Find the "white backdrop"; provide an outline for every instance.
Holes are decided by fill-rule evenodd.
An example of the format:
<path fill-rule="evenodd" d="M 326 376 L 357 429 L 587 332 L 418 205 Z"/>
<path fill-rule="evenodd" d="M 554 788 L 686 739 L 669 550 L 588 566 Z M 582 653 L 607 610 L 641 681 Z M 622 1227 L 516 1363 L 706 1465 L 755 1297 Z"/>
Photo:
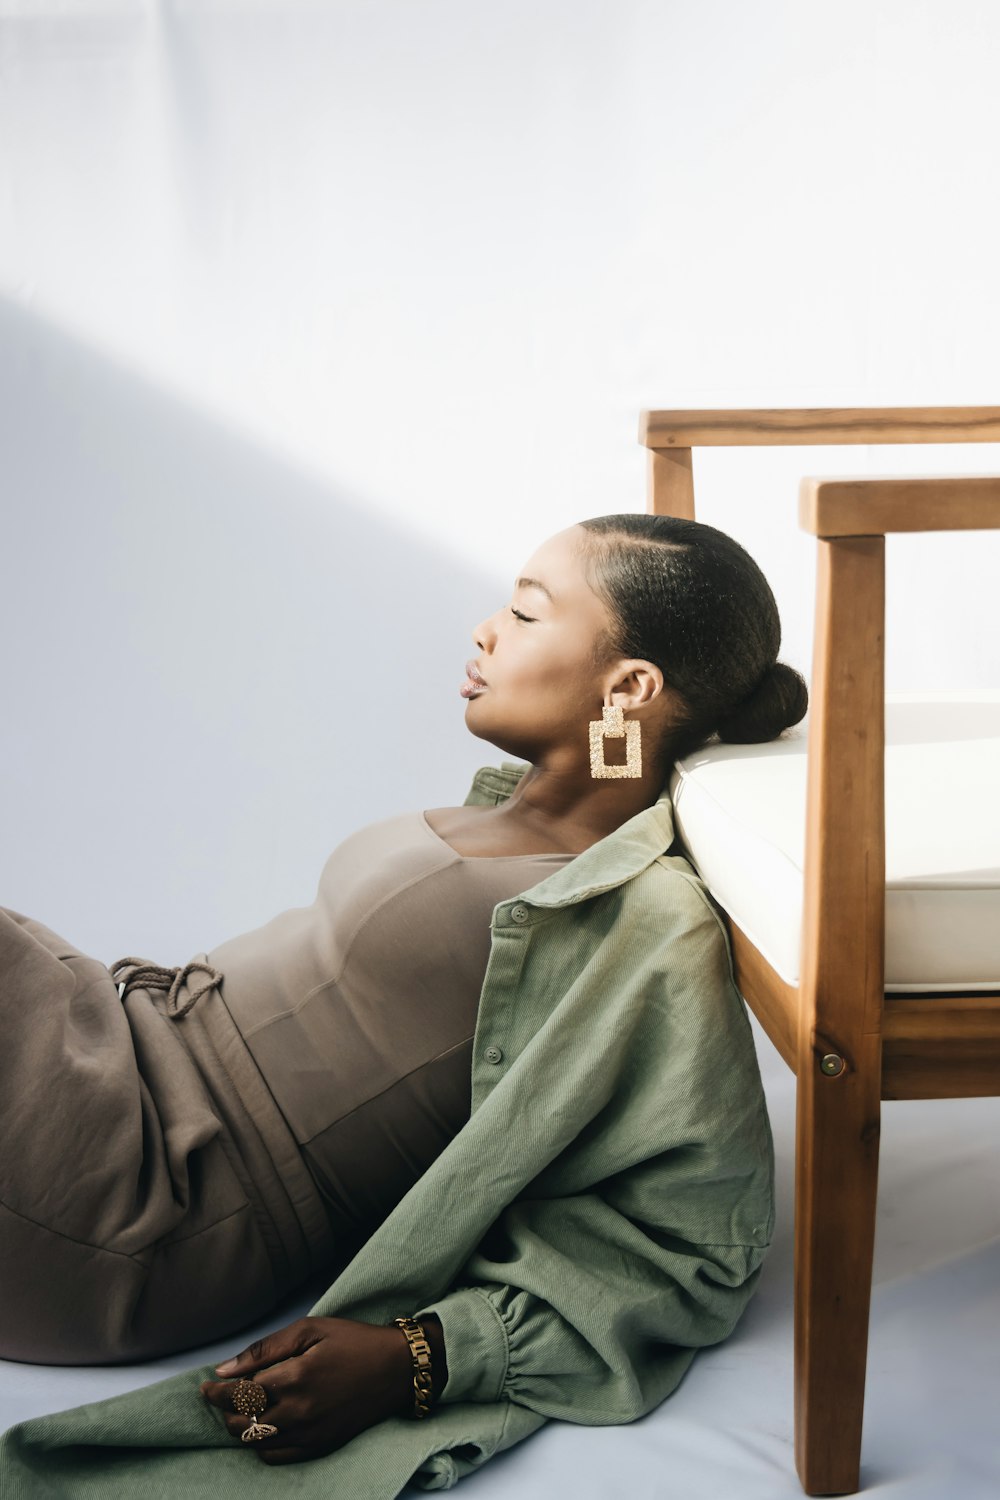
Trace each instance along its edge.
<path fill-rule="evenodd" d="M 0 362 L 4 521 L 0 605 L 6 664 L 2 740 L 6 808 L 0 901 L 38 916 L 109 961 L 129 950 L 174 962 L 311 895 L 325 853 L 353 825 L 407 807 L 461 801 L 471 769 L 497 754 L 466 735 L 457 691 L 473 624 L 503 601 L 517 567 L 545 535 L 583 516 L 644 507 L 644 457 L 635 436 L 641 406 L 987 403 L 997 401 L 997 9 L 987 0 L 957 0 L 946 8 L 907 0 L 656 0 L 421 0 L 0 0 Z M 787 657 L 809 668 L 813 551 L 794 521 L 801 472 L 1000 467 L 997 448 L 962 449 L 724 451 L 699 455 L 700 516 L 736 533 L 766 567 L 784 611 Z M 1000 541 L 982 536 L 892 540 L 889 687 L 993 684 L 1000 676 L 992 598 Z"/>

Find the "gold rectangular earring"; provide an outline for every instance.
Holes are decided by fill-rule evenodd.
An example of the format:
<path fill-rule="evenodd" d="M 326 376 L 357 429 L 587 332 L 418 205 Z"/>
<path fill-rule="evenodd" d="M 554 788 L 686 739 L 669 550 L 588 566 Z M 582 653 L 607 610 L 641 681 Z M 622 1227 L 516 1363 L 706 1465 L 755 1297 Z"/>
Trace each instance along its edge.
<path fill-rule="evenodd" d="M 605 704 L 602 709 L 603 720 L 589 722 L 590 761 L 591 775 L 593 779 L 636 778 L 641 776 L 641 729 L 638 721 L 625 721 L 621 706 Z M 626 762 L 621 765 L 607 765 L 604 759 L 604 738 L 622 738 L 626 740 Z"/>

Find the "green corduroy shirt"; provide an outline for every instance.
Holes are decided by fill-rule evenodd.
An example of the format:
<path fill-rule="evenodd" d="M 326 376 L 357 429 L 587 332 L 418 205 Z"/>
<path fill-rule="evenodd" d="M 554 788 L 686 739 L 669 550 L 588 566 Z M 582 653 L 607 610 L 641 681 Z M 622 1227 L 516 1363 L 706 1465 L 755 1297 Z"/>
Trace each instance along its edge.
<path fill-rule="evenodd" d="M 310 1311 L 383 1324 L 400 1314 L 438 1313 L 445 1333 L 449 1375 L 439 1403 L 426 1421 L 387 1420 L 326 1457 L 287 1467 L 267 1467 L 227 1434 L 220 1411 L 203 1401 L 198 1386 L 215 1371 L 206 1364 L 140 1390 L 20 1424 L 0 1438 L 0 1491 L 5 1497 L 175 1500 L 177 1496 L 240 1500 L 279 1496 L 388 1500 L 411 1479 L 428 1489 L 445 1488 L 554 1417 L 587 1424 L 628 1423 L 673 1392 L 698 1349 L 729 1335 L 755 1288 L 773 1224 L 773 1147 L 748 1018 L 733 980 L 726 934 L 700 880 L 673 846 L 673 812 L 666 789 L 659 800 L 527 891 L 496 906 L 474 1044 L 471 1118 Z M 505 761 L 477 772 L 465 805 L 498 804 L 508 797 L 527 767 Z"/>

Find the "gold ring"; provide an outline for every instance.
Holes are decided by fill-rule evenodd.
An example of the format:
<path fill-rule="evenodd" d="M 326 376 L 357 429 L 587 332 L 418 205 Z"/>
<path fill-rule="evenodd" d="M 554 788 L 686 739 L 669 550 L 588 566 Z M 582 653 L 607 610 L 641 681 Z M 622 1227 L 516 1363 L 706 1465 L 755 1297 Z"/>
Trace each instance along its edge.
<path fill-rule="evenodd" d="M 235 1381 L 232 1397 L 234 1411 L 243 1416 L 252 1418 L 250 1424 L 241 1434 L 241 1441 L 250 1442 L 277 1435 L 278 1429 L 273 1424 L 257 1422 L 257 1416 L 266 1409 L 268 1402 L 267 1392 L 257 1381 L 242 1379 Z"/>
<path fill-rule="evenodd" d="M 255 1417 L 241 1435 L 241 1441 L 250 1442 L 277 1435 L 279 1429 L 271 1423 L 258 1423 Z"/>

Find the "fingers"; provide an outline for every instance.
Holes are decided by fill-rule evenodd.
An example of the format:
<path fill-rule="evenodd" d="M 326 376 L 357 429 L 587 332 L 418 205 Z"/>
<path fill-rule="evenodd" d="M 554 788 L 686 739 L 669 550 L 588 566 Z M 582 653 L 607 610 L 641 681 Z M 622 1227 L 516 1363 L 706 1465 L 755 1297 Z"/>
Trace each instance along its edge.
<path fill-rule="evenodd" d="M 204 1398 L 217 1407 L 224 1413 L 238 1416 L 243 1422 L 243 1413 L 238 1411 L 235 1402 L 235 1396 L 240 1380 L 247 1377 L 223 1381 L 205 1380 L 200 1386 L 200 1391 Z M 269 1414 L 282 1406 L 286 1422 L 292 1414 L 289 1409 L 290 1403 L 283 1399 L 282 1383 L 269 1371 L 265 1379 L 254 1379 L 253 1383 L 262 1389 L 266 1398 L 266 1405 L 261 1408 Z"/>
<path fill-rule="evenodd" d="M 265 1381 L 257 1379 L 252 1382 L 264 1391 L 267 1403 L 255 1414 L 258 1422 L 276 1426 L 283 1442 L 301 1442 L 306 1419 L 301 1398 L 296 1394 L 293 1381 L 291 1389 L 284 1389 L 274 1374 L 269 1373 Z M 227 1381 L 204 1381 L 200 1387 L 201 1395 L 222 1412 L 227 1429 L 232 1436 L 242 1439 L 242 1433 L 251 1423 L 251 1418 L 242 1410 L 237 1408 L 235 1397 L 239 1383 L 239 1379 Z M 273 1443 L 276 1439 L 262 1439 L 256 1441 Z"/>
<path fill-rule="evenodd" d="M 224 1382 L 204 1381 L 200 1388 L 202 1396 L 221 1411 L 227 1430 L 232 1437 L 242 1440 L 243 1433 L 251 1424 L 252 1418 L 242 1410 L 237 1410 L 234 1400 L 239 1381 Z M 266 1399 L 266 1405 L 256 1413 L 256 1422 L 275 1426 L 279 1431 L 271 1438 L 254 1438 L 255 1445 L 260 1442 L 276 1442 L 280 1436 L 285 1445 L 294 1434 L 295 1420 L 294 1403 L 283 1402 L 258 1381 L 253 1383 L 262 1386 Z"/>
<path fill-rule="evenodd" d="M 254 1445 L 255 1456 L 262 1462 L 269 1465 L 281 1465 L 305 1461 L 308 1455 L 292 1448 L 277 1449 Z"/>
<path fill-rule="evenodd" d="M 255 1341 L 243 1351 L 216 1366 L 216 1372 L 227 1377 L 241 1376 L 301 1353 L 315 1341 L 317 1334 L 314 1326 L 315 1320 L 302 1318 Z"/>
<path fill-rule="evenodd" d="M 297 1424 L 290 1412 L 284 1414 L 277 1408 L 267 1410 L 256 1420 L 273 1425 L 279 1430 L 272 1436 L 258 1437 L 244 1444 L 242 1435 L 251 1424 L 249 1418 L 229 1411 L 224 1412 L 224 1421 L 229 1435 L 251 1451 L 263 1463 L 279 1465 L 306 1461 L 331 1450 L 331 1445 L 324 1441 L 323 1435 L 308 1425 Z"/>
<path fill-rule="evenodd" d="M 256 1416 L 258 1422 L 275 1426 L 279 1430 L 272 1436 L 257 1438 L 242 1445 L 264 1463 L 278 1465 L 303 1462 L 333 1450 L 342 1440 L 332 1436 L 327 1428 L 309 1417 L 299 1396 L 294 1391 L 280 1392 L 269 1377 L 267 1385 L 258 1380 L 268 1398 L 266 1408 Z M 233 1402 L 237 1381 L 207 1381 L 199 1387 L 203 1396 L 220 1410 L 228 1433 L 236 1441 L 243 1443 L 243 1434 L 251 1424 L 250 1418 L 235 1410 Z"/>
<path fill-rule="evenodd" d="M 233 1405 L 233 1393 L 235 1389 L 235 1381 L 214 1381 L 206 1380 L 200 1384 L 200 1391 L 204 1398 L 225 1413 L 234 1413 L 235 1409 Z"/>
<path fill-rule="evenodd" d="M 245 1446 L 252 1446 L 255 1454 L 263 1462 L 270 1465 L 292 1464 L 313 1460 L 334 1451 L 340 1444 L 314 1427 L 303 1431 L 290 1442 L 282 1434 Z"/>
<path fill-rule="evenodd" d="M 255 1429 L 246 1445 L 264 1462 L 279 1464 L 299 1462 L 334 1450 L 394 1409 L 394 1402 L 386 1402 L 386 1359 L 381 1345 L 387 1330 L 337 1319 L 303 1318 L 254 1342 L 238 1355 L 216 1366 L 216 1372 L 229 1378 L 204 1380 L 199 1388 L 204 1399 L 220 1411 L 230 1436 L 240 1442 L 252 1424 L 249 1414 L 260 1402 L 251 1389 L 241 1393 L 240 1382 L 250 1381 L 264 1392 L 266 1403 L 257 1413 L 257 1423 L 277 1428 L 273 1434 L 261 1437 Z M 398 1330 L 389 1329 L 394 1354 Z"/>
<path fill-rule="evenodd" d="M 312 1458 L 321 1455 L 310 1450 L 287 1447 L 279 1448 L 255 1445 L 256 1456 L 264 1463 L 270 1465 L 281 1465 L 307 1461 Z M 279 1441 L 274 1438 L 273 1442 Z"/>

